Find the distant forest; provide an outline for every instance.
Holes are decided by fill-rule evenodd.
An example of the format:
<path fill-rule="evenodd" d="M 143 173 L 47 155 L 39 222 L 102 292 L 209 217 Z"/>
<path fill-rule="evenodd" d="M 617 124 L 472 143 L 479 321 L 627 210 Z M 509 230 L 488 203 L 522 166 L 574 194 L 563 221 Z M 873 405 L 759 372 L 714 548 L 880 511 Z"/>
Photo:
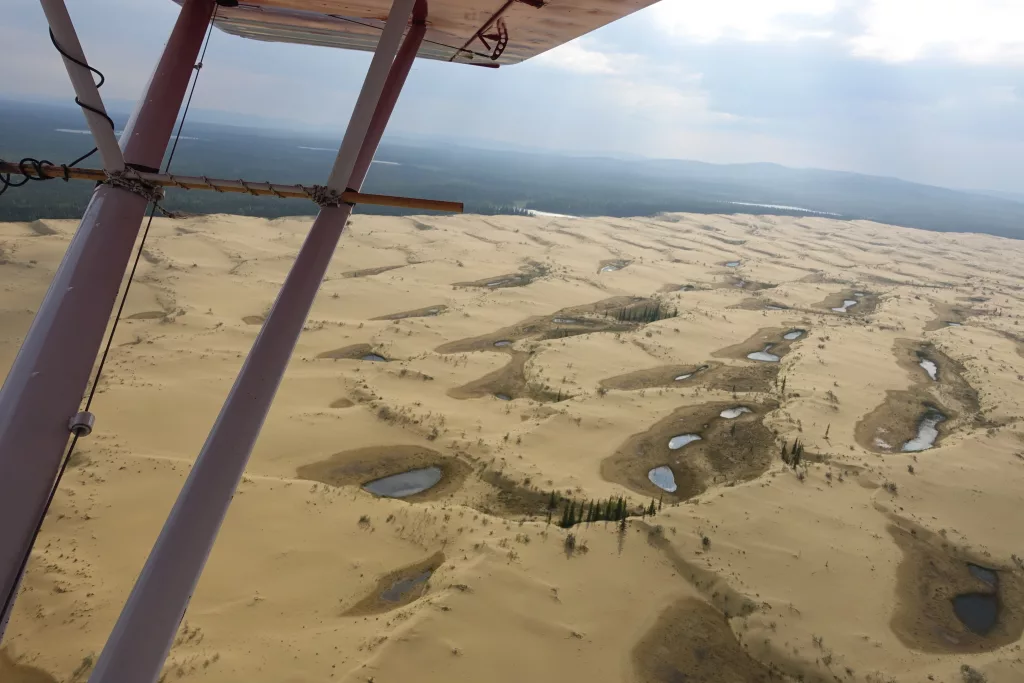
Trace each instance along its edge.
<path fill-rule="evenodd" d="M 844 219 L 862 219 L 939 231 L 980 232 L 1016 238 L 1024 237 L 1024 201 L 946 189 L 881 177 L 811 169 L 792 169 L 772 164 L 718 165 L 679 160 L 589 158 L 531 152 L 486 150 L 434 143 L 402 144 L 384 141 L 374 163 L 364 188 L 367 192 L 463 201 L 469 214 L 522 214 L 532 210 L 581 216 L 643 216 L 666 212 L 828 215 Z M 322 183 L 329 173 L 339 141 L 299 133 L 188 122 L 173 161 L 172 172 L 224 178 L 309 184 Z M 91 136 L 67 131 L 86 129 L 82 115 L 74 108 L 0 102 L 0 158 L 12 162 L 28 156 L 60 163 L 71 160 L 93 147 Z M 10 190 L 0 198 L 0 221 L 25 221 L 40 218 L 73 218 L 81 215 L 92 189 L 89 182 L 52 180 Z M 315 214 L 316 206 L 309 201 L 169 189 L 165 203 L 169 209 L 193 213 L 227 213 L 268 217 Z M 410 211 L 361 205 L 359 213 L 406 214 Z"/>

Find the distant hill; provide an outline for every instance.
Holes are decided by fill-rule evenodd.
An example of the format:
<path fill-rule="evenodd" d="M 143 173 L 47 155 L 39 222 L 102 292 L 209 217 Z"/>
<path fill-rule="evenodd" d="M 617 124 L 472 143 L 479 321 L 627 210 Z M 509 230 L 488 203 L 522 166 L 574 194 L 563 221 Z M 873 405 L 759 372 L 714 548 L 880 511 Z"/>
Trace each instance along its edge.
<path fill-rule="evenodd" d="M 429 140 L 410 142 L 387 139 L 377 154 L 378 163 L 372 169 L 365 189 L 371 192 L 463 200 L 471 213 L 509 213 L 533 210 L 584 216 L 631 216 L 673 211 L 704 213 L 763 213 L 789 215 L 827 215 L 942 231 L 978 232 L 1017 238 L 1024 238 L 1024 196 L 984 191 L 960 191 L 883 177 L 815 169 L 795 169 L 769 163 L 721 165 L 693 161 L 588 157 L 458 146 Z M 189 121 L 174 161 L 174 172 L 261 181 L 316 183 L 326 179 L 339 141 L 301 132 L 236 127 Z M 73 158 L 92 147 L 90 136 L 66 131 L 85 130 L 81 114 L 73 108 L 0 101 L 0 158 L 17 161 L 28 154 L 59 163 Z M 78 217 L 92 191 L 88 183 L 51 181 L 13 190 L 0 198 L 0 220 L 29 220 L 41 217 Z M 272 217 L 315 213 L 315 206 L 306 201 L 169 190 L 167 206 L 195 213 L 223 212 Z M 394 213 L 381 207 L 359 207 L 363 213 Z M 114 118 L 122 123 L 127 117 L 122 113 Z"/>

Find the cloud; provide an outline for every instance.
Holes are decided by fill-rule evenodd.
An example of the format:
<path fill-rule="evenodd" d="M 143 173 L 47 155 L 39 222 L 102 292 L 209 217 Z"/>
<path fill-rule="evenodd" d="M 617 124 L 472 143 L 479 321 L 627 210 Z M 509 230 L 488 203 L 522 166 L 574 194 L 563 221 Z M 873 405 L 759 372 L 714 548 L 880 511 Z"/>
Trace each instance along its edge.
<path fill-rule="evenodd" d="M 588 48 L 583 40 L 577 39 L 546 52 L 533 59 L 531 63 L 581 74 L 618 74 L 626 72 L 635 67 L 639 59 L 637 55 L 625 53 L 606 52 Z"/>
<path fill-rule="evenodd" d="M 896 0 L 871 0 L 859 14 L 863 27 L 863 33 L 852 38 L 849 43 L 855 55 L 893 62 L 904 62 L 928 57 L 973 63 L 1024 62 L 1024 3 L 1014 0 Z"/>
<path fill-rule="evenodd" d="M 695 3 L 690 0 L 663 0 L 648 10 L 655 28 L 671 36 L 698 43 L 727 42 L 769 43 L 791 43 L 812 39 L 834 44 L 855 57 L 892 63 L 929 59 L 977 64 L 1024 63 L 1024 2 L 1012 0 L 718 0 L 712 3 Z"/>
<path fill-rule="evenodd" d="M 671 35 L 699 42 L 712 42 L 720 40 L 737 40 L 751 42 L 785 42 L 811 38 L 827 37 L 832 34 L 825 21 L 837 11 L 837 0 L 717 0 L 713 2 L 694 2 L 690 0 L 663 0 L 649 10 L 659 28 Z"/>

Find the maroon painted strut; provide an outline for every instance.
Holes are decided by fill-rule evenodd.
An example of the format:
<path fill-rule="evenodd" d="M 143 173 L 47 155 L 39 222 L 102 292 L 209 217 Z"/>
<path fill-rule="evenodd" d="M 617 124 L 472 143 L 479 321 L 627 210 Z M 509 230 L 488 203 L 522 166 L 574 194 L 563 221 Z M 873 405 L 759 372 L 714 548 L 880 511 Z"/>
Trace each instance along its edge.
<path fill-rule="evenodd" d="M 148 558 L 90 678 L 90 683 L 150 683 L 156 681 L 235 492 L 339 239 L 353 208 L 349 205 L 322 208 L 313 225 Z M 426 30 L 421 14 L 398 49 L 415 0 L 395 0 L 351 117 L 328 185 L 337 190 L 360 187 Z M 424 0 L 416 0 L 425 11 Z"/>
<path fill-rule="evenodd" d="M 144 198 L 126 190 L 104 185 L 97 187 L 0 391 L 0 606 L 17 584 L 21 565 L 41 517 L 69 438 L 69 421 L 78 411 L 148 203 Z M 189 0 L 184 4 L 145 94 L 121 137 L 125 162 L 155 169 L 160 165 L 214 6 L 214 0 Z M 0 615 L 0 636 L 6 616 Z"/>

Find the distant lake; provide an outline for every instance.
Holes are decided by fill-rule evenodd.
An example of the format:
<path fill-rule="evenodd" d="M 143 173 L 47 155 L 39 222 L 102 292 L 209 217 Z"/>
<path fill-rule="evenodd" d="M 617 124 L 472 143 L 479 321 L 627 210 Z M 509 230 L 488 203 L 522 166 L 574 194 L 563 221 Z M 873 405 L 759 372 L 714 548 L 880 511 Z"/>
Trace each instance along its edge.
<path fill-rule="evenodd" d="M 821 215 L 836 216 L 840 216 L 839 213 L 828 212 L 809 209 L 802 207 L 782 205 L 742 202 L 736 201 L 731 201 L 727 203 L 736 205 L 767 208 L 783 210 L 802 211 Z"/>

